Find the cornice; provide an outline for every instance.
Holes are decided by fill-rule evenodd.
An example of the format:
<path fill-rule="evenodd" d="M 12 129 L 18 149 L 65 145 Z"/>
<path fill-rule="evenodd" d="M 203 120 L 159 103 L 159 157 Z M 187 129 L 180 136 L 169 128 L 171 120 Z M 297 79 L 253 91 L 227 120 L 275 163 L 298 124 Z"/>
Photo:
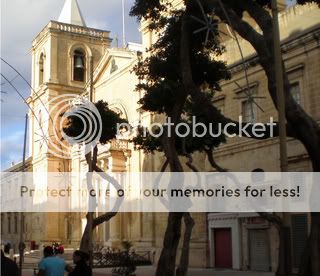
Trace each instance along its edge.
<path fill-rule="evenodd" d="M 317 26 L 303 32 L 293 38 L 289 38 L 283 41 L 282 42 L 281 49 L 282 47 L 282 53 L 285 55 L 297 48 L 303 46 L 305 51 L 309 51 L 305 47 L 313 42 L 316 42 L 318 48 L 320 45 L 320 25 L 317 25 Z M 231 73 L 231 74 L 235 74 L 240 72 L 244 70 L 244 67 L 248 69 L 248 68 L 253 67 L 260 64 L 259 61 L 259 57 L 255 54 L 250 56 L 245 59 L 244 64 L 242 61 L 238 61 L 228 66 Z"/>

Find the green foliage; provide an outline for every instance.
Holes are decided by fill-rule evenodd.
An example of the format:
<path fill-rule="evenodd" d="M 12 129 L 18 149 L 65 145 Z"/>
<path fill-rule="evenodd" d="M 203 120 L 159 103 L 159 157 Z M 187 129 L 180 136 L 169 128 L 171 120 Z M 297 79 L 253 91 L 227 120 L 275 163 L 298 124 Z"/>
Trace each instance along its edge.
<path fill-rule="evenodd" d="M 176 142 L 175 146 L 179 155 L 190 154 L 197 152 L 201 152 L 205 150 L 212 150 L 217 147 L 222 143 L 226 142 L 225 136 L 221 135 L 214 138 L 211 134 L 215 134 L 219 133 L 218 123 L 212 123 L 212 120 L 205 115 L 202 108 L 194 103 L 188 98 L 185 105 L 186 107 L 180 122 L 188 126 L 191 131 L 192 131 L 194 127 L 196 133 L 201 134 L 203 131 L 203 127 L 198 124 L 202 123 L 208 130 L 203 137 L 196 137 L 191 133 L 187 136 L 183 138 L 179 137 L 175 138 Z M 140 149 L 147 153 L 151 153 L 157 151 L 162 152 L 163 148 L 161 138 L 154 137 L 154 135 L 151 135 L 147 128 L 139 128 L 136 136 L 132 140 L 135 146 L 135 149 Z M 160 128 L 156 126 L 152 129 L 152 133 L 158 136 L 160 133 Z M 192 116 L 196 117 L 197 126 L 193 126 Z M 162 125 L 162 127 L 167 134 L 168 132 L 168 125 Z M 182 127 L 178 129 L 184 134 L 186 128 Z M 211 94 L 206 94 L 209 102 L 211 99 Z M 174 133 L 173 128 L 170 133 Z"/>
<path fill-rule="evenodd" d="M 162 152 L 163 150 L 162 144 L 159 138 L 156 138 L 151 135 L 147 128 L 141 127 L 139 127 L 136 136 L 130 141 L 134 143 L 134 148 L 137 150 L 142 150 L 146 153 L 152 153 L 156 151 Z M 159 130 L 154 130 L 154 133 L 159 133 Z"/>
<path fill-rule="evenodd" d="M 130 16 L 136 16 L 140 21 L 143 17 L 145 19 L 154 18 L 160 18 L 161 14 L 161 13 L 166 11 L 166 5 L 164 5 L 160 3 L 162 1 L 158 0 L 150 0 L 146 1 L 136 1 L 130 12 Z"/>
<path fill-rule="evenodd" d="M 225 64 L 214 59 L 214 57 L 219 56 L 224 50 L 219 41 L 219 34 L 217 29 L 213 29 L 213 35 L 211 32 L 206 42 L 206 31 L 198 32 L 204 25 L 194 18 L 203 19 L 203 13 L 199 6 L 200 1 L 204 12 L 208 17 L 212 10 L 201 0 L 185 0 L 186 10 L 180 10 L 170 11 L 171 6 L 168 1 L 154 0 L 149 1 L 141 0 L 136 0 L 131 11 L 131 15 L 148 20 L 150 29 L 156 30 L 159 37 L 157 41 L 149 50 L 150 55 L 144 60 L 140 60 L 134 70 L 141 82 L 135 89 L 144 93 L 139 103 L 144 110 L 168 116 L 178 101 L 184 88 L 182 84 L 180 63 L 181 35 L 181 26 L 182 18 L 188 10 L 187 24 L 190 42 L 190 58 L 192 73 L 192 81 L 200 88 L 205 88 L 207 98 L 210 103 L 214 95 L 221 90 L 219 82 L 230 77 Z M 176 137 L 176 147 L 180 154 L 215 148 L 225 141 L 225 136 L 215 137 L 207 136 L 203 137 L 187 137 L 183 139 Z M 133 140 L 136 148 L 150 152 L 163 150 L 160 138 L 153 138 L 147 130 L 139 129 L 137 136 Z M 201 107 L 196 105 L 188 98 L 183 107 L 182 116 L 180 121 L 189 124 L 192 116 L 197 116 L 197 122 L 203 122 L 208 128 L 210 122 L 214 121 L 214 118 L 206 118 Z M 246 0 L 246 5 L 240 0 L 223 0 L 223 4 L 241 17 L 245 11 L 244 6 L 255 3 L 266 9 L 271 9 L 271 0 Z M 320 0 L 313 1 L 307 0 L 297 0 L 298 5 L 315 2 L 320 5 Z M 213 133 L 217 132 L 217 125 L 213 125 Z M 216 2 L 217 8 L 220 8 L 218 0 Z"/>
<path fill-rule="evenodd" d="M 180 62 L 181 19 L 186 14 L 185 10 L 170 11 L 171 6 L 168 1 L 153 0 L 149 1 L 141 0 L 136 0 L 131 11 L 131 15 L 148 20 L 150 29 L 157 31 L 158 40 L 149 50 L 149 56 L 144 60 L 140 60 L 134 70 L 141 82 L 135 89 L 144 93 L 139 103 L 145 111 L 168 115 L 180 99 L 181 92 L 184 88 L 182 84 Z M 219 82 L 230 77 L 225 64 L 213 58 L 219 56 L 224 50 L 219 41 L 219 34 L 217 29 L 213 29 L 213 35 L 211 32 L 206 42 L 206 31 L 198 32 L 204 25 L 194 18 L 203 19 L 203 13 L 199 7 L 199 1 L 203 4 L 203 11 L 208 17 L 212 11 L 201 0 L 184 0 L 188 14 L 187 25 L 191 43 L 190 48 L 190 55 L 193 82 L 200 88 L 204 88 L 208 101 L 212 101 L 213 96 L 221 90 Z M 207 136 L 203 137 L 187 137 L 183 139 L 176 137 L 176 146 L 179 153 L 201 151 L 205 149 L 213 149 L 226 140 L 223 136 L 214 138 Z M 163 150 L 160 139 L 152 137 L 148 132 L 141 129 L 133 140 L 136 148 L 150 152 Z M 181 121 L 190 124 L 191 116 L 197 116 L 197 122 L 202 122 L 208 127 L 209 122 L 214 122 L 214 118 L 206 118 L 202 111 L 201 106 L 197 106 L 188 99 L 184 104 L 182 114 Z M 238 0 L 223 0 L 224 5 L 234 11 L 240 16 L 245 12 L 243 2 Z M 270 10 L 271 0 L 246 0 L 247 5 L 250 1 Z M 298 5 L 314 2 L 320 4 L 320 0 L 313 1 L 307 0 L 297 0 Z M 217 127 L 213 124 L 213 133 Z M 218 9 L 220 4 L 216 1 Z"/>
<path fill-rule="evenodd" d="M 121 118 L 120 115 L 110 109 L 109 108 L 107 103 L 101 100 L 94 104 L 99 113 L 100 119 L 101 117 L 102 126 L 99 125 L 99 119 L 94 112 L 89 109 L 85 105 L 80 105 L 73 111 L 75 115 L 68 116 L 68 121 L 66 125 L 63 130 L 67 136 L 72 137 L 78 137 L 77 140 L 84 140 L 88 143 L 92 141 L 97 137 L 98 131 L 97 127 L 102 127 L 101 134 L 99 141 L 100 143 L 104 144 L 115 138 L 117 133 L 117 124 L 126 123 L 128 122 L 126 120 Z M 88 133 L 90 124 L 93 126 L 90 133 Z M 84 115 L 83 110 L 87 110 Z M 85 137 L 89 137 L 87 141 Z M 76 111 L 79 110 L 79 112 Z"/>
<path fill-rule="evenodd" d="M 151 28 L 158 30 L 158 39 L 149 50 L 150 55 L 144 60 L 140 60 L 134 69 L 140 81 L 136 88 L 137 91 L 141 91 L 143 95 L 139 102 L 145 111 L 152 112 L 169 116 L 174 107 L 181 99 L 180 92 L 185 89 L 182 83 L 180 62 L 181 38 L 181 24 L 185 11 L 181 10 L 169 11 L 170 5 L 157 1 L 136 1 L 131 13 L 139 18 L 143 17 L 148 19 L 152 24 Z M 204 26 L 192 17 L 188 17 L 188 27 L 191 38 L 190 52 L 192 73 L 193 80 L 196 85 L 206 91 L 207 100 L 211 102 L 215 94 L 221 90 L 219 83 L 222 80 L 231 78 L 224 62 L 218 61 L 213 57 L 219 56 L 224 50 L 219 41 L 219 33 L 215 28 L 206 41 L 206 31 L 196 32 Z M 214 138 L 207 133 L 205 137 L 192 137 L 192 134 L 182 139 L 176 136 L 176 146 L 178 153 L 182 154 L 200 151 L 204 149 L 217 147 L 220 143 L 226 141 L 223 136 Z M 149 132 L 141 128 L 133 141 L 137 149 L 142 149 L 147 152 L 159 151 L 163 151 L 161 138 L 152 137 Z M 206 118 L 202 112 L 201 108 L 188 99 L 183 105 L 182 115 L 179 121 L 188 124 L 192 130 L 192 116 L 197 116 L 197 122 L 203 122 L 209 129 L 209 123 L 212 122 L 212 118 Z M 198 5 L 192 8 L 192 16 L 203 20 L 203 15 Z M 166 11 L 165 15 L 162 13 L 153 14 L 153 10 Z M 158 132 L 155 129 L 153 133 Z M 216 129 L 215 125 L 212 130 Z"/>

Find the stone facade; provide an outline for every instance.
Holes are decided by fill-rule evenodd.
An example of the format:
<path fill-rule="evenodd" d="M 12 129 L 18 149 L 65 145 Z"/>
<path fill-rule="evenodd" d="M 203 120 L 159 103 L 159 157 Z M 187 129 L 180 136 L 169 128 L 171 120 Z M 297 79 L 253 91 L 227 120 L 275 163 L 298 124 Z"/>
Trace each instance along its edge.
<path fill-rule="evenodd" d="M 320 74 L 320 55 L 319 44 L 320 24 L 313 20 L 320 15 L 319 11 L 315 5 L 294 6 L 280 14 L 280 22 L 283 56 L 294 96 L 311 117 L 320 122 L 318 93 L 320 86 L 319 78 Z M 221 227 L 232 227 L 233 256 L 238 257 L 231 262 L 234 269 L 276 271 L 279 238 L 276 230 L 273 226 L 257 217 L 249 219 L 247 214 L 229 214 L 209 215 L 209 239 L 211 243 L 210 258 L 210 266 L 215 266 L 215 251 L 212 245 L 213 234 L 210 232 Z M 216 150 L 214 155 L 218 164 L 233 171 L 248 172 L 259 169 L 270 172 L 279 170 L 280 166 L 278 137 L 262 141 L 238 137 L 228 139 L 227 143 Z M 235 120 L 240 116 L 245 116 L 243 93 L 237 84 L 245 88 L 246 84 L 244 71 L 239 52 L 236 46 L 236 41 L 225 41 L 226 52 L 221 58 L 227 62 L 232 73 L 232 79 L 222 83 L 222 92 L 217 94 L 214 104 L 228 117 Z M 240 38 L 239 41 L 244 52 L 245 62 L 249 78 L 249 86 L 254 89 L 257 96 L 262 97 L 255 101 L 264 109 L 264 113 L 254 106 L 254 121 L 267 123 L 271 117 L 277 122 L 277 113 L 268 91 L 266 76 L 252 48 L 247 42 Z M 282 214 L 283 220 L 290 229 L 293 267 L 297 269 L 299 256 L 302 252 L 296 244 L 305 242 L 305 236 L 310 229 L 308 222 L 310 218 L 307 214 Z M 289 138 L 287 140 L 289 171 L 295 172 L 304 171 L 312 171 L 312 166 L 305 149 L 299 141 Z M 254 254 L 262 254 L 264 249 L 254 248 L 254 242 L 264 244 L 267 252 L 262 265 L 254 267 L 258 261 L 253 258 Z M 296 220 L 304 222 L 300 229 L 304 233 L 297 237 Z M 250 233 L 254 232 L 254 228 L 256 241 L 250 240 Z M 263 240 L 263 231 L 267 239 Z M 206 171 L 211 167 L 206 164 Z M 252 226 L 252 219 L 256 220 Z M 249 251 L 255 249 L 254 253 Z"/>
<path fill-rule="evenodd" d="M 93 62 L 93 101 L 102 99 L 108 102 L 110 107 L 133 124 L 140 121 L 147 125 L 153 120 L 153 115 L 141 112 L 137 103 L 141 95 L 133 90 L 138 81 L 132 70 L 140 54 L 138 50 L 111 48 L 110 43 L 109 32 L 59 22 L 51 21 L 34 40 L 32 46 L 32 84 L 34 88 L 28 101 L 34 111 L 30 116 L 30 151 L 32 155 L 32 170 L 53 172 L 64 171 L 80 172 L 87 171 L 87 165 L 79 147 L 70 148 L 71 155 L 69 159 L 58 158 L 49 153 L 44 142 L 39 139 L 39 124 L 50 132 L 54 126 L 45 114 L 50 108 L 49 102 L 51 98 L 65 93 L 86 94 L 88 90 L 87 84 L 90 79 L 90 63 Z M 213 214 L 197 213 L 192 215 L 196 222 L 192 236 L 190 265 L 198 267 L 216 267 L 218 251 L 215 241 L 217 233 L 231 236 L 231 268 L 244 270 L 257 269 L 275 271 L 277 264 L 278 237 L 274 227 L 254 214 Z M 302 7 L 298 6 L 282 12 L 280 17 L 282 46 L 286 68 L 298 99 L 307 112 L 317 120 L 320 120 L 320 96 L 318 92 L 320 85 L 320 57 L 319 42 L 320 32 L 318 20 L 320 13 L 313 4 Z M 156 213 L 119 213 L 108 222 L 96 228 L 94 235 L 95 242 L 100 245 L 119 247 L 122 240 L 130 240 L 138 250 L 149 250 L 155 253 L 155 261 L 159 257 L 168 214 Z M 278 138 L 263 141 L 241 138 L 233 138 L 214 152 L 216 160 L 221 166 L 233 171 L 249 172 L 258 168 L 268 171 L 279 171 Z M 51 213 L 51 214 L 30 214 L 26 229 L 26 240 L 41 244 L 60 240 L 65 246 L 77 247 L 86 222 L 84 214 Z M 144 155 L 141 151 L 136 151 L 128 141 L 121 142 L 99 147 L 98 165 L 106 171 L 159 171 L 164 158 L 157 155 Z M 232 72 L 232 79 L 222 83 L 222 92 L 217 94 L 214 104 L 228 117 L 237 120 L 239 115 L 245 115 L 243 101 L 235 98 L 243 93 L 234 81 L 245 87 L 245 80 L 242 62 L 234 40 L 225 40 L 226 52 L 221 58 L 226 61 Z M 271 116 L 277 121 L 277 113 L 268 93 L 266 77 L 251 46 L 246 42 L 240 39 L 248 69 L 250 85 L 255 89 L 257 95 L 265 97 L 258 100 L 264 111 L 255 110 L 255 119 L 260 122 L 267 122 Z M 289 167 L 291 171 L 311 171 L 310 161 L 303 146 L 296 140 L 288 139 Z M 74 80 L 74 51 L 81 49 L 84 55 L 85 77 L 81 82 Z M 267 251 L 261 252 L 269 256 L 265 262 L 259 266 L 253 256 L 252 250 L 256 250 L 254 241 L 259 242 L 260 238 L 268 246 Z M 142 52 L 154 42 L 157 37 L 147 29 L 147 22 L 142 22 L 141 30 L 143 45 L 139 48 Z M 209 163 L 203 155 L 197 153 L 194 158 L 199 169 L 203 171 L 211 170 Z M 300 214 L 284 214 L 283 219 L 288 226 L 292 226 L 292 216 Z M 15 244 L 14 237 L 3 229 L 3 240 L 10 240 Z M 181 1 L 175 1 L 175 5 L 179 6 Z M 218 229 L 227 231 L 222 234 Z"/>
<path fill-rule="evenodd" d="M 20 235 L 21 229 L 23 232 L 23 238 L 27 241 L 29 237 L 27 236 L 33 231 L 36 224 L 33 224 L 34 214 L 23 213 L 1 213 L 1 242 L 2 248 L 9 244 L 11 249 L 13 249 L 13 252 L 18 252 L 18 248 L 20 240 Z M 10 173 L 9 177 L 11 181 L 8 182 L 14 185 L 18 184 L 18 177 L 14 174 L 23 170 L 23 163 L 13 164 L 8 170 L 4 171 Z M 26 160 L 24 170 L 26 172 L 32 172 L 32 159 L 31 157 Z M 6 204 L 6 199 L 2 197 L 2 204 Z M 11 189 L 10 187 L 6 187 L 7 188 Z M 3 191 L 4 188 L 0 189 Z"/>

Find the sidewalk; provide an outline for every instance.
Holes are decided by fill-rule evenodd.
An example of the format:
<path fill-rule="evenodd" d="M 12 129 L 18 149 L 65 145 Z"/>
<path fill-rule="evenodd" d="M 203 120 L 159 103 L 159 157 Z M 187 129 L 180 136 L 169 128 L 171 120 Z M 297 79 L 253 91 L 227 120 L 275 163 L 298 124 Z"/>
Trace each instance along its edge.
<path fill-rule="evenodd" d="M 189 271 L 188 276 L 274 276 L 274 273 L 262 272 L 257 272 L 235 271 L 226 271 L 210 269 L 196 269 L 191 268 Z M 155 275 L 155 267 L 141 267 L 137 268 L 135 275 L 138 276 L 149 276 Z M 115 275 L 111 273 L 111 269 L 94 269 L 93 276 L 113 276 Z M 23 276 L 33 276 L 33 271 L 31 270 L 24 270 L 23 272 Z"/>

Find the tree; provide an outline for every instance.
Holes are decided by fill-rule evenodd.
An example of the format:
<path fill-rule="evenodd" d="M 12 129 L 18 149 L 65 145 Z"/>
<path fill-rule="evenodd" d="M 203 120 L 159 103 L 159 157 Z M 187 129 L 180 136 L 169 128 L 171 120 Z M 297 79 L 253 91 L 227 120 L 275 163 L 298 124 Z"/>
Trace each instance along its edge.
<path fill-rule="evenodd" d="M 207 134 L 203 137 L 194 137 L 190 134 L 184 138 L 178 137 L 172 129 L 181 122 L 191 126 L 192 116 L 197 116 L 198 121 L 208 126 L 212 118 L 208 118 L 202 111 L 201 106 L 196 105 L 189 96 L 184 86 L 180 66 L 180 50 L 182 46 L 180 39 L 181 35 L 182 21 L 176 19 L 182 17 L 183 11 L 175 11 L 169 16 L 161 16 L 155 8 L 153 30 L 165 30 L 150 50 L 150 56 L 144 60 L 140 60 L 135 68 L 135 72 L 141 81 L 137 86 L 137 91 L 143 91 L 144 95 L 139 102 L 145 111 L 162 114 L 165 120 L 171 119 L 172 128 L 164 126 L 165 132 L 160 138 L 155 138 L 150 135 L 139 135 L 133 139 L 136 148 L 151 152 L 164 152 L 166 160 L 162 170 L 163 172 L 168 164 L 172 172 L 183 172 L 180 156 L 185 156 L 189 159 L 186 164 L 192 171 L 198 171 L 192 163 L 192 153 L 197 152 L 204 152 L 210 156 L 211 163 L 216 169 L 223 170 L 214 161 L 212 154 L 214 148 L 226 140 L 223 136 L 215 138 Z M 223 62 L 213 60 L 211 53 L 221 55 L 222 49 L 216 39 L 210 39 L 207 46 L 202 44 L 203 34 L 199 34 L 197 39 L 193 40 L 192 57 L 194 79 L 197 85 L 202 91 L 207 101 L 211 102 L 216 91 L 220 91 L 219 81 L 230 77 Z M 189 259 L 189 244 L 194 221 L 189 213 L 177 213 L 171 212 L 168 216 L 167 228 L 165 233 L 161 255 L 158 263 L 156 275 L 175 275 L 176 255 L 181 233 L 181 222 L 183 217 L 186 227 L 183 242 L 182 252 L 179 266 L 176 272 L 177 275 L 186 275 Z M 136 6 L 132 11 L 132 15 L 138 15 Z M 148 5 L 149 1 L 142 1 L 140 5 Z M 165 11 L 165 6 L 160 5 L 159 10 Z M 195 21 L 194 28 L 198 27 Z M 173 134 L 168 135 L 169 131 Z"/>
<path fill-rule="evenodd" d="M 185 1 L 186 10 L 182 11 L 170 12 L 170 3 L 157 0 L 146 1 L 136 0 L 135 4 L 130 14 L 149 21 L 151 29 L 155 30 L 166 29 L 162 37 L 168 36 L 167 41 L 160 36 L 158 48 L 164 40 L 163 46 L 180 44 L 180 49 L 177 49 L 175 62 L 170 63 L 171 59 L 166 59 L 160 54 L 158 58 L 164 60 L 163 64 L 159 63 L 163 68 L 170 64 L 166 69 L 178 73 L 174 82 L 182 91 L 175 87 L 174 93 L 168 93 L 165 87 L 159 86 L 156 95 L 171 102 L 172 112 L 167 114 L 176 118 L 176 123 L 186 99 L 190 99 L 197 106 L 202 106 L 201 114 L 213 123 L 218 122 L 226 124 L 232 120 L 223 116 L 211 103 L 201 89 L 198 77 L 205 72 L 210 72 L 196 66 L 195 60 L 198 54 L 197 49 L 203 53 L 216 50 L 213 45 L 208 42 L 206 47 L 200 49 L 195 47 L 195 41 L 206 41 L 202 35 L 191 35 L 202 27 L 194 22 L 189 18 L 199 16 L 199 2 L 205 13 L 209 16 L 213 9 L 220 20 L 229 25 L 241 36 L 246 40 L 250 42 L 256 51 L 261 65 L 266 73 L 268 81 L 268 89 L 276 108 L 277 105 L 272 29 L 272 20 L 269 10 L 271 0 L 246 0 L 242 1 L 230 0 L 193 0 Z M 286 108 L 287 129 L 288 136 L 298 139 L 305 147 L 310 157 L 315 172 L 320 170 L 320 128 L 313 118 L 308 115 L 294 100 L 290 92 L 290 85 L 286 72 L 283 73 Z M 300 271 L 300 275 L 320 275 L 319 255 L 320 241 L 319 235 L 320 229 L 320 215 L 312 212 L 312 225 L 308 243 L 308 247 Z M 258 33 L 253 26 L 246 22 L 242 15 L 247 11 L 262 31 L 262 34 Z M 152 69 L 157 70 L 162 67 L 151 66 L 140 74 L 141 79 L 155 78 Z M 177 26 L 173 37 L 169 38 L 168 30 L 172 24 Z M 210 83 L 210 78 L 216 78 L 216 75 L 211 73 L 206 75 L 205 81 Z M 144 88 L 147 95 L 151 95 L 148 90 L 151 82 L 147 81 Z M 168 155 L 172 164 L 177 159 L 177 153 L 173 156 Z M 169 77 L 161 72 L 156 72 L 161 74 L 164 81 Z M 174 151 L 175 140 L 172 140 L 170 149 Z M 181 169 L 181 167 L 172 165 L 170 169 Z M 169 15 L 172 20 L 171 24 L 165 17 Z M 312 1 L 298 1 L 300 5 Z M 155 110 L 150 109 L 150 111 L 167 111 L 163 109 Z M 263 138 L 268 138 L 267 132 Z M 315 1 L 319 4 L 319 0 Z M 234 130 L 236 131 L 238 124 Z"/>
<path fill-rule="evenodd" d="M 204 8 L 212 10 L 214 7 L 216 15 L 225 23 L 228 24 L 241 36 L 251 44 L 256 51 L 259 58 L 259 61 L 267 76 L 269 93 L 273 101 L 276 109 L 278 105 L 277 101 L 276 88 L 275 64 L 273 51 L 272 18 L 269 11 L 271 1 L 263 0 L 228 1 L 200 0 Z M 297 104 L 290 92 L 290 84 L 287 73 L 284 71 L 283 77 L 284 85 L 287 126 L 290 136 L 299 140 L 304 145 L 312 163 L 314 172 L 319 172 L 320 168 L 320 130 L 319 126 L 315 120 L 305 112 L 301 106 Z M 307 244 L 307 248 L 302 260 L 300 270 L 300 275 L 320 275 L 320 239 L 319 235 L 320 229 L 320 213 L 311 213 L 311 232 Z M 244 12 L 246 12 L 251 16 L 262 31 L 261 35 L 248 23 L 243 18 Z M 320 0 L 314 1 L 299 0 L 298 3 L 303 4 L 310 2 L 316 2 L 320 4 Z"/>
<path fill-rule="evenodd" d="M 188 92 L 183 82 L 183 73 L 180 66 L 181 50 L 184 46 L 183 42 L 182 31 L 185 27 L 182 20 L 183 11 L 175 11 L 169 16 L 160 16 L 159 11 L 167 11 L 164 5 L 152 8 L 152 16 L 151 28 L 158 31 L 165 28 L 165 30 L 150 50 L 151 56 L 137 64 L 135 71 L 141 82 L 136 88 L 146 93 L 140 101 L 143 110 L 164 114 L 166 118 L 170 117 L 174 125 L 183 122 L 190 125 L 192 116 L 196 116 L 198 122 L 204 123 L 207 127 L 214 118 L 221 118 L 221 114 L 216 108 L 214 117 L 209 117 L 202 111 L 202 106 L 195 103 Z M 163 135 L 158 139 L 154 138 L 149 135 L 145 136 L 139 135 L 133 140 L 138 148 L 150 152 L 156 151 L 164 152 L 167 160 L 165 164 L 169 163 L 172 172 L 182 172 L 182 167 L 179 156 L 188 156 L 187 166 L 194 171 L 198 171 L 192 163 L 192 154 L 197 151 L 206 153 L 211 164 L 216 170 L 224 171 L 215 162 L 213 156 L 213 150 L 225 141 L 224 135 L 214 139 L 208 133 L 203 137 L 194 137 L 190 134 L 183 139 L 176 136 L 170 137 Z M 202 43 L 206 36 L 200 33 L 193 39 L 192 60 L 194 79 L 197 89 L 201 90 L 206 102 L 211 103 L 214 94 L 220 90 L 219 81 L 230 77 L 224 63 L 216 61 L 212 58 L 212 54 L 220 55 L 223 50 L 215 38 L 209 39 L 207 46 Z M 188 263 L 189 243 L 194 222 L 190 218 L 190 214 L 169 213 L 167 227 L 164 238 L 163 247 L 157 268 L 157 275 L 174 275 L 175 269 L 176 253 L 180 237 L 182 216 L 186 225 L 180 264 L 177 270 L 177 275 L 186 275 Z M 139 4 L 148 6 L 149 2 L 140 2 L 132 11 L 132 15 L 138 15 Z M 200 27 L 195 20 L 192 25 L 194 30 Z M 212 124 L 216 127 L 219 120 Z M 229 118 L 225 123 L 230 123 Z M 198 15 L 202 14 L 198 10 Z"/>
<path fill-rule="evenodd" d="M 101 169 L 97 166 L 98 149 L 97 144 L 92 142 L 98 140 L 101 144 L 105 144 L 116 138 L 117 126 L 128 122 L 126 120 L 121 118 L 120 115 L 110 109 L 109 108 L 107 102 L 99 101 L 93 105 L 93 104 L 82 103 L 74 108 L 73 109 L 69 117 L 67 114 L 67 121 L 63 130 L 66 135 L 71 138 L 77 138 L 72 142 L 84 143 L 86 148 L 93 145 L 93 150 L 87 148 L 85 156 L 88 167 L 87 183 L 89 190 L 92 186 L 92 172 L 98 172 L 102 178 L 113 184 L 115 188 L 119 188 L 117 181 L 108 175 Z M 90 261 L 92 265 L 93 250 L 92 235 L 94 229 L 99 225 L 109 220 L 117 214 L 116 207 L 113 211 L 103 214 L 98 217 L 94 217 L 94 213 L 90 209 L 86 216 L 87 222 L 80 244 L 80 249 L 90 254 Z M 96 203 L 89 200 L 89 204 L 94 204 Z M 97 126 L 92 128 L 89 126 Z"/>

